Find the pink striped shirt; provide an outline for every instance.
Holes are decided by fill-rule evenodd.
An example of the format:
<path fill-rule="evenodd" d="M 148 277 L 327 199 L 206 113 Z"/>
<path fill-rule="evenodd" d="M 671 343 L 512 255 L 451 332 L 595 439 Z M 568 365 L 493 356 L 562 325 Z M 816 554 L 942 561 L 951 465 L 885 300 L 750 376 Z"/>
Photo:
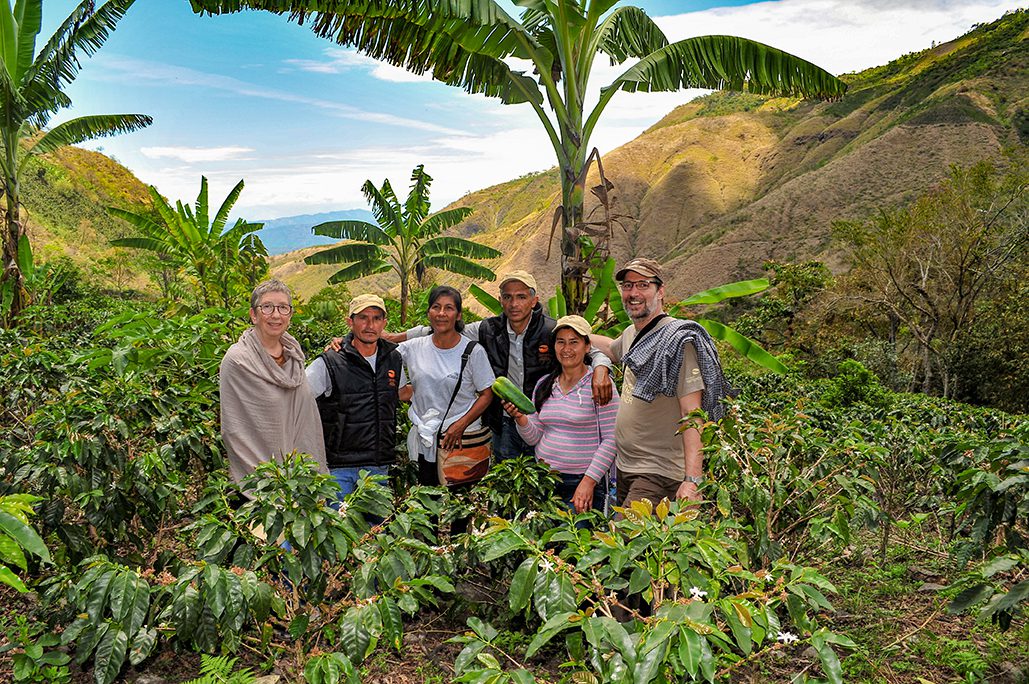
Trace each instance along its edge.
<path fill-rule="evenodd" d="M 526 416 L 528 420 L 527 426 L 517 425 L 519 434 L 526 443 L 536 446 L 536 456 L 557 471 L 568 474 L 585 474 L 598 482 L 611 467 L 615 455 L 614 428 L 619 399 L 617 389 L 613 388 L 612 400 L 605 406 L 597 407 L 592 398 L 592 383 L 593 371 L 591 367 L 579 382 L 566 395 L 562 392 L 559 381 L 555 380 L 552 393 L 540 412 Z M 537 385 L 534 394 L 546 379 L 545 376 Z"/>

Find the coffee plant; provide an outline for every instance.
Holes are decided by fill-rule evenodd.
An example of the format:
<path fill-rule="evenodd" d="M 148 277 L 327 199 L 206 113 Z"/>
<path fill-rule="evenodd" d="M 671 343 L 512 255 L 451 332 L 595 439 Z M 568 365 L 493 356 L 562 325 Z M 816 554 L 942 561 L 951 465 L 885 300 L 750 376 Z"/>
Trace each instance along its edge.
<path fill-rule="evenodd" d="M 663 501 L 656 506 L 644 500 L 616 510 L 622 519 L 611 522 L 606 531 L 581 529 L 570 520 L 537 537 L 519 523 L 495 517 L 480 540 L 485 560 L 516 554 L 523 558 L 512 579 L 509 598 L 511 611 L 534 611 L 542 623 L 525 653 L 529 658 L 562 633 L 570 665 L 597 681 L 640 683 L 703 679 L 710 681 L 773 650 L 802 639 L 816 648 L 829 681 L 841 682 L 840 663 L 829 643 L 853 646 L 849 640 L 817 627 L 817 613 L 833 609 L 823 593 L 835 588 L 814 570 L 780 561 L 750 569 L 745 545 L 730 536 L 737 526 L 730 522 L 707 523 L 696 507 Z M 489 630 L 479 629 L 477 637 L 465 643 L 462 665 L 476 661 L 489 644 Z"/>

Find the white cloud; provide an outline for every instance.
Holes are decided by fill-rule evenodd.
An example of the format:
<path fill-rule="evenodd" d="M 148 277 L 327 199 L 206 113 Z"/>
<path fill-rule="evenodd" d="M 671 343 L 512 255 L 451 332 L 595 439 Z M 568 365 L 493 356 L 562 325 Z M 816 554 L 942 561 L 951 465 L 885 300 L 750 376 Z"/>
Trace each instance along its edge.
<path fill-rule="evenodd" d="M 265 219 L 337 208 L 368 208 L 360 189 L 368 178 L 378 186 L 387 177 L 399 196 L 406 197 L 412 168 L 422 163 L 434 179 L 431 196 L 434 208 L 441 208 L 469 192 L 552 166 L 553 153 L 540 127 L 514 127 L 495 135 L 439 137 L 427 139 L 423 145 L 397 148 L 384 144 L 350 148 L 297 150 L 290 155 L 264 159 L 241 166 L 224 164 L 203 170 L 209 180 L 211 197 L 223 197 L 242 176 L 247 184 L 236 205 L 235 212 L 252 220 Z M 199 181 L 196 169 L 188 166 L 149 165 L 136 171 L 143 182 L 154 183 L 166 197 L 189 198 L 196 196 Z"/>
<path fill-rule="evenodd" d="M 236 95 L 298 104 L 317 108 L 342 118 L 384 124 L 439 134 L 462 135 L 462 131 L 408 117 L 386 112 L 371 111 L 323 98 L 317 98 L 253 84 L 227 76 L 199 71 L 185 67 L 120 57 L 105 59 L 106 78 L 125 83 L 172 86 L 191 88 L 206 88 Z"/>
<path fill-rule="evenodd" d="M 254 152 L 254 148 L 236 146 L 216 147 L 156 147 L 140 147 L 140 153 L 144 156 L 152 159 L 167 158 L 176 159 L 191 164 L 203 162 L 253 159 L 248 154 Z"/>
<path fill-rule="evenodd" d="M 1020 6 L 1012 0 L 858 0 L 780 0 L 743 6 L 719 8 L 675 16 L 660 17 L 655 19 L 672 42 L 700 35 L 721 34 L 738 35 L 774 46 L 813 62 L 835 74 L 861 70 L 883 64 L 904 54 L 930 47 L 931 43 L 951 40 L 968 31 L 973 23 L 995 20 L 1006 11 Z"/>
<path fill-rule="evenodd" d="M 328 48 L 323 51 L 326 60 L 289 59 L 284 61 L 289 65 L 305 71 L 323 74 L 340 74 L 352 71 L 359 70 L 374 78 L 384 81 L 393 82 L 432 82 L 431 72 L 419 75 L 359 53 L 354 50 L 339 48 Z"/>

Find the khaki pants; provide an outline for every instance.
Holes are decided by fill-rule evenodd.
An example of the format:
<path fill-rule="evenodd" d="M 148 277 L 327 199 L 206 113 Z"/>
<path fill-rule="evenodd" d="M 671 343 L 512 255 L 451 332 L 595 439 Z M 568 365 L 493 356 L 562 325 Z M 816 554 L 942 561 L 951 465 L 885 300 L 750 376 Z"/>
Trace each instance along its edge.
<path fill-rule="evenodd" d="M 617 501 L 619 506 L 626 506 L 637 500 L 648 499 L 655 505 L 665 498 L 674 501 L 676 493 L 682 481 L 656 474 L 644 473 L 628 473 L 619 471 L 617 475 Z"/>

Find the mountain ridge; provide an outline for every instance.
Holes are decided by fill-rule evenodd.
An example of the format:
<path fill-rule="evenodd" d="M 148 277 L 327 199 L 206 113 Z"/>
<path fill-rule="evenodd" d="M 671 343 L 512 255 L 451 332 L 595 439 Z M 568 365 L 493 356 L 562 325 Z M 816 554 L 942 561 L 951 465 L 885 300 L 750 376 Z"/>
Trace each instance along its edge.
<path fill-rule="evenodd" d="M 724 282 L 761 275 L 765 261 L 819 259 L 838 272 L 846 268 L 842 253 L 831 243 L 831 223 L 838 219 L 863 220 L 882 208 L 905 204 L 940 181 L 953 165 L 1001 159 L 1004 148 L 1029 142 L 1029 48 L 1029 15 L 1022 9 L 975 28 L 963 36 L 843 78 L 851 85 L 848 94 L 838 102 L 812 102 L 735 93 L 716 93 L 679 106 L 632 141 L 603 156 L 605 174 L 614 184 L 615 212 L 633 217 L 624 231 L 616 229 L 611 252 L 619 262 L 636 255 L 658 257 L 668 271 L 670 296 L 674 299 Z M 552 214 L 560 199 L 555 168 L 470 193 L 449 206 L 473 206 L 474 212 L 452 231 L 500 249 L 505 255 L 490 266 L 498 272 L 518 267 L 533 271 L 547 296 L 556 289 L 559 268 L 556 239 L 548 262 Z M 297 265 L 286 254 L 273 262 L 273 272 L 285 272 L 305 289 L 315 288 L 334 267 Z M 387 288 L 381 280 L 356 283 L 355 288 Z M 467 282 L 447 275 L 448 280 L 464 286 Z M 587 212 L 597 207 L 588 195 Z M 586 185 L 598 183 L 595 171 Z"/>

